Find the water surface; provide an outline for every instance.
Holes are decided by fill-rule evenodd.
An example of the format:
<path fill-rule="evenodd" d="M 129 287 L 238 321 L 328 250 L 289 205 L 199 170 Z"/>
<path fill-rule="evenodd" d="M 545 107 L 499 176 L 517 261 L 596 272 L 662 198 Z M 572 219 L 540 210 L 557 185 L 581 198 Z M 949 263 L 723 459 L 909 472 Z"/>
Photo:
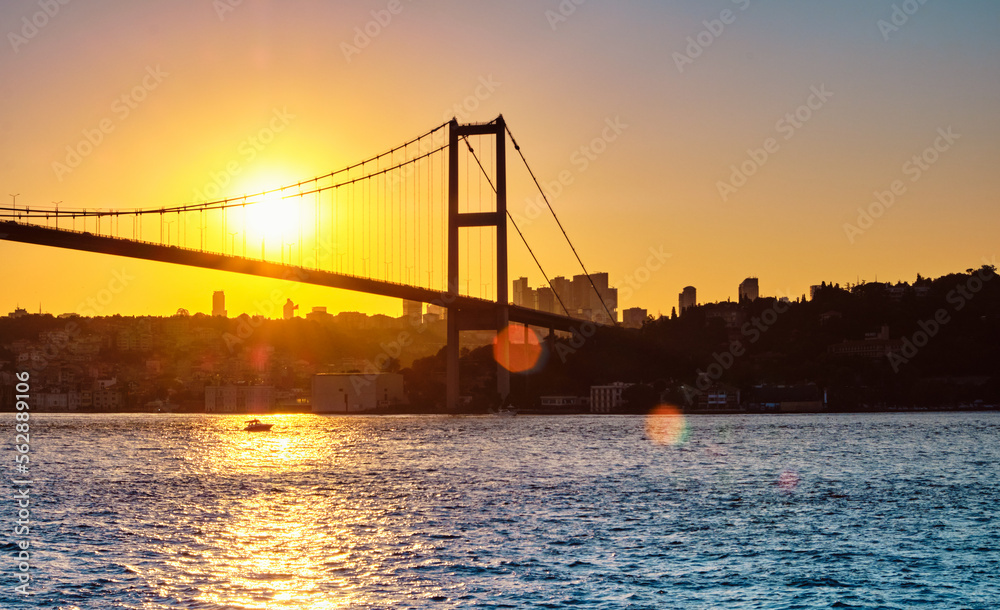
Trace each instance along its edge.
<path fill-rule="evenodd" d="M 35 415 L 32 424 L 33 575 L 31 598 L 11 594 L 16 569 L 10 531 L 17 510 L 12 501 L 0 505 L 6 529 L 3 607 L 82 609 L 130 608 L 268 609 L 399 608 L 1000 608 L 1000 534 L 998 530 L 1000 413 L 929 413 L 771 416 L 692 416 L 683 422 L 630 416 L 517 417 L 361 417 L 275 416 L 271 433 L 242 433 L 243 417 L 200 415 Z M 6 458 L 14 466 L 12 414 L 3 414 Z M 3 496 L 13 494 L 8 475 Z"/>

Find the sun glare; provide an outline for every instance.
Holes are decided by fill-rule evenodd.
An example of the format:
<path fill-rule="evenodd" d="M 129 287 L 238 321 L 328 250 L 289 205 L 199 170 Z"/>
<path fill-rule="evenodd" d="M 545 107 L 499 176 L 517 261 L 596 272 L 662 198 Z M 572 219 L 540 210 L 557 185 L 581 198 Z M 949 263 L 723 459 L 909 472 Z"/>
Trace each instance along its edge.
<path fill-rule="evenodd" d="M 297 236 L 299 216 L 298 210 L 299 204 L 299 198 L 284 198 L 280 192 L 271 192 L 246 207 L 247 221 L 247 230 L 250 235 L 257 235 L 280 240 L 293 235 Z"/>
<path fill-rule="evenodd" d="M 246 250 L 248 254 L 266 253 L 267 258 L 276 259 L 297 256 L 301 229 L 300 225 L 302 198 L 291 196 L 296 192 L 292 189 L 280 190 L 281 186 L 294 182 L 289 173 L 281 172 L 258 176 L 237 186 L 238 192 L 247 194 L 246 205 L 232 210 L 228 221 L 231 243 L 226 246 L 236 249 L 236 242 L 246 242 Z"/>

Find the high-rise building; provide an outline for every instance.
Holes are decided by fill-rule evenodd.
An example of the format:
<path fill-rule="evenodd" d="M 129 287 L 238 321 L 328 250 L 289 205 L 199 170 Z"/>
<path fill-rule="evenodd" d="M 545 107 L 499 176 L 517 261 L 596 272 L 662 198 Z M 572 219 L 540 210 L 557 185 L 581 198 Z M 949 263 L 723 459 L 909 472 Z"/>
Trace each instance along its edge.
<path fill-rule="evenodd" d="M 739 302 L 747 302 L 756 300 L 759 295 L 758 279 L 755 277 L 751 277 L 745 279 L 739 286 Z"/>
<path fill-rule="evenodd" d="M 612 324 L 618 322 L 618 288 L 608 288 L 601 296 L 605 306 L 598 310 L 595 309 L 594 321 L 602 322 L 608 324 Z M 605 318 L 610 313 L 611 320 Z"/>
<path fill-rule="evenodd" d="M 436 316 L 438 320 L 447 320 L 447 308 L 443 306 L 434 304 L 428 304 L 426 308 L 426 313 L 429 315 Z"/>
<path fill-rule="evenodd" d="M 597 273 L 589 275 L 574 275 L 572 282 L 561 276 L 550 279 L 550 287 L 530 288 L 527 278 L 522 277 L 513 281 L 512 290 L 514 304 L 539 310 L 609 324 L 617 322 L 618 290 L 609 286 L 608 273 Z"/>
<path fill-rule="evenodd" d="M 407 319 L 416 321 L 418 323 L 421 321 L 423 313 L 423 303 L 419 301 L 403 300 L 403 317 Z"/>
<path fill-rule="evenodd" d="M 299 307 L 298 305 L 293 303 L 289 297 L 283 307 L 283 318 L 287 320 L 295 317 L 295 312 Z"/>
<path fill-rule="evenodd" d="M 554 294 L 554 309 L 557 314 L 566 314 L 563 310 L 563 306 L 568 309 L 571 316 L 574 311 L 574 304 L 571 299 L 572 295 L 572 282 L 561 276 L 556 276 L 549 282 Z"/>
<path fill-rule="evenodd" d="M 534 292 L 536 293 L 537 309 L 544 312 L 555 313 L 557 312 L 554 294 L 551 288 L 545 287 L 540 287 Z M 563 313 L 560 310 L 559 313 Z"/>
<path fill-rule="evenodd" d="M 636 307 L 623 310 L 622 315 L 623 326 L 627 328 L 641 328 L 646 320 L 648 314 L 646 309 Z"/>
<path fill-rule="evenodd" d="M 685 310 L 697 306 L 696 288 L 692 286 L 686 286 L 679 295 L 679 313 L 682 314 Z"/>
<path fill-rule="evenodd" d="M 574 277 L 574 286 L 579 285 L 577 299 L 577 305 L 583 318 L 604 323 L 612 323 L 617 322 L 618 290 L 610 286 L 608 272 L 598 272 L 589 276 L 583 275 Z"/>
<path fill-rule="evenodd" d="M 225 296 L 223 290 L 213 292 L 213 298 L 212 317 L 216 316 L 227 317 L 227 312 L 225 308 Z"/>
<path fill-rule="evenodd" d="M 514 305 L 532 308 L 536 307 L 534 295 L 534 291 L 530 288 L 526 277 L 521 277 L 513 281 L 512 291 L 513 301 Z"/>
<path fill-rule="evenodd" d="M 594 303 L 592 297 L 594 293 L 593 289 L 590 285 L 587 274 L 574 275 L 571 284 L 571 293 L 569 299 L 566 304 L 570 309 L 572 315 L 589 319 L 591 314 Z"/>
<path fill-rule="evenodd" d="M 559 292 L 571 316 L 603 323 L 612 323 L 617 321 L 617 289 L 609 286 L 609 278 L 607 273 L 601 272 L 588 275 L 575 275 L 570 285 L 568 299 L 564 297 L 562 291 Z"/>

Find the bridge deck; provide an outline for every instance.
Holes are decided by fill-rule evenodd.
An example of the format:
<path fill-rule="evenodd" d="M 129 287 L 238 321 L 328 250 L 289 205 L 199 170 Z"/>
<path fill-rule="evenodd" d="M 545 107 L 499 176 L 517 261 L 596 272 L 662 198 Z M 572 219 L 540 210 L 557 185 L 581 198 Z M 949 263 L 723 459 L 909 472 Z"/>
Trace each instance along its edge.
<path fill-rule="evenodd" d="M 8 221 L 0 222 L 0 240 L 62 248 L 225 271 L 285 280 L 441 305 L 460 314 L 463 330 L 487 330 L 496 328 L 497 303 L 487 300 L 429 289 L 351 275 L 195 250 L 146 242 Z M 580 326 L 585 321 L 509 304 L 509 321 L 557 330 L 570 331 Z"/>

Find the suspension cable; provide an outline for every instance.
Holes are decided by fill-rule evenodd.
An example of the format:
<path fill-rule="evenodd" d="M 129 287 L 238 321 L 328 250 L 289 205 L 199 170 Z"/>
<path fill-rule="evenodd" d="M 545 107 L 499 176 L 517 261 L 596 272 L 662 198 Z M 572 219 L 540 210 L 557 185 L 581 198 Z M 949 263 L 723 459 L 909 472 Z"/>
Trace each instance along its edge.
<path fill-rule="evenodd" d="M 253 194 L 246 194 L 236 197 L 169 207 L 142 209 L 132 212 L 138 214 L 157 214 L 167 212 L 175 212 L 225 208 L 243 205 L 246 198 L 261 198 L 293 188 L 301 189 L 302 185 L 333 177 L 371 163 L 432 135 L 449 125 L 449 121 L 388 151 L 338 170 L 291 184 Z M 282 194 L 281 199 L 287 199 L 338 188 L 395 170 L 430 156 L 447 148 L 447 143 L 422 155 L 377 172 L 329 185 L 287 195 Z M 116 210 L 99 212 L 85 209 L 54 211 L 49 207 L 35 206 L 33 212 L 42 214 L 47 213 L 64 217 L 113 216 L 122 212 Z M 30 215 L 32 211 L 31 207 L 19 208 L 0 206 L 0 217 L 12 217 L 16 215 Z"/>
<path fill-rule="evenodd" d="M 542 275 L 546 282 L 549 286 L 560 305 L 568 317 L 572 317 L 570 313 L 552 283 L 526 239 L 509 210 L 506 211 L 507 216 L 514 227 Z M 476 161 L 494 192 L 497 193 L 497 190 L 478 157 L 465 136 L 463 136 L 471 154 Z"/>
<path fill-rule="evenodd" d="M 617 325 L 617 320 L 611 313 L 601 294 L 599 292 L 583 262 L 576 250 L 566 231 L 558 218 L 538 180 L 527 161 L 509 128 L 505 122 L 505 129 L 510 137 L 515 149 L 518 153 L 537 187 L 553 217 L 563 234 L 572 251 L 579 263 L 595 293 L 600 301 L 610 320 Z"/>

